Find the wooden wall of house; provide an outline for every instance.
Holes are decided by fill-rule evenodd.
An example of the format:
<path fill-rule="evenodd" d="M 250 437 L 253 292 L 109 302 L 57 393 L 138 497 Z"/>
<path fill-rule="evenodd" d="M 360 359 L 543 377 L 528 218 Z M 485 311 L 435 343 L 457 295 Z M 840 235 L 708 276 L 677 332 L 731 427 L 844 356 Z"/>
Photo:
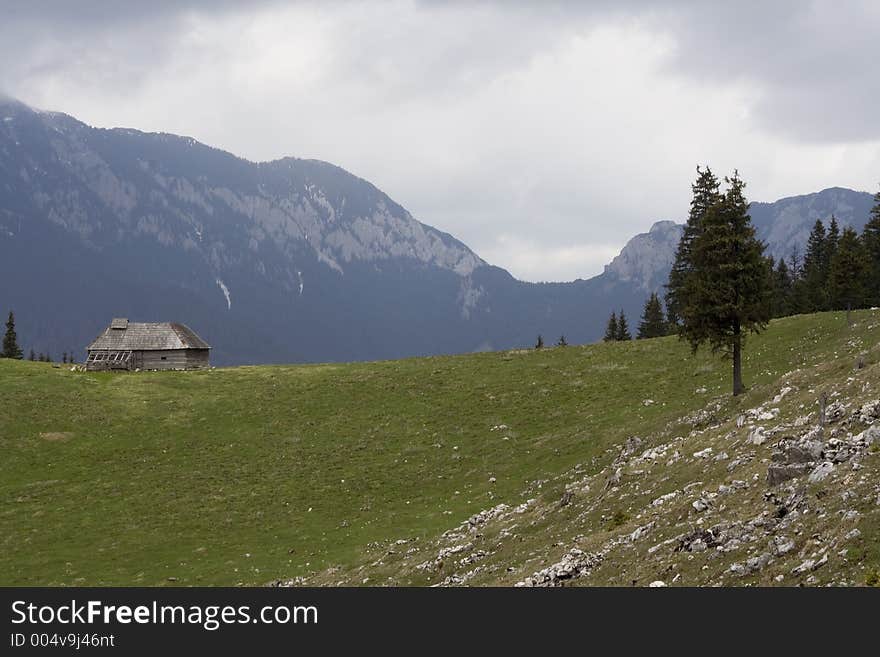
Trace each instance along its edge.
<path fill-rule="evenodd" d="M 209 349 L 181 349 L 179 350 L 149 351 L 133 351 L 129 369 L 152 370 L 180 370 L 201 369 L 209 367 Z M 94 371 L 101 371 L 111 369 L 120 370 L 120 367 L 111 367 L 106 361 L 92 362 L 86 362 L 87 369 Z"/>
<path fill-rule="evenodd" d="M 180 350 L 154 351 L 148 351 L 136 352 L 133 367 L 147 370 L 192 369 L 201 369 L 209 366 L 209 350 L 181 349 Z"/>

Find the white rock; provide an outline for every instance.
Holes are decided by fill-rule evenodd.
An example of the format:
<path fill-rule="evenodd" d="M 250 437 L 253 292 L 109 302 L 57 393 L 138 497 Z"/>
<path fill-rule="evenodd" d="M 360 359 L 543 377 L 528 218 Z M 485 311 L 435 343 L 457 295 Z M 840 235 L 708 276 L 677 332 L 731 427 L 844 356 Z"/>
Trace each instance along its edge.
<path fill-rule="evenodd" d="M 761 445 L 766 441 L 765 430 L 763 426 L 758 426 L 753 429 L 749 434 L 747 440 L 749 444 L 757 445 Z"/>
<path fill-rule="evenodd" d="M 654 580 L 656 581 L 652 581 L 649 585 L 650 588 L 662 588 L 667 586 L 665 582 L 661 580 Z"/>
<path fill-rule="evenodd" d="M 822 481 L 830 475 L 835 465 L 829 461 L 825 461 L 816 467 L 810 474 L 808 478 L 808 483 L 817 483 Z"/>

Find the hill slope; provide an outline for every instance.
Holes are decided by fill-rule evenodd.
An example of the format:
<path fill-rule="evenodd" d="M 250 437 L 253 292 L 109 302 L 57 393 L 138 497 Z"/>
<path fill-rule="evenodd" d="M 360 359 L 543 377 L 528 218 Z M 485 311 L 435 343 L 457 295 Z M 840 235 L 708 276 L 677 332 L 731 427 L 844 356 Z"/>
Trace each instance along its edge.
<path fill-rule="evenodd" d="M 880 413 L 880 404 L 871 406 L 880 376 L 880 313 L 864 311 L 850 330 L 839 313 L 775 320 L 765 334 L 749 341 L 744 365 L 748 394 L 730 399 L 728 363 L 690 352 L 675 339 L 340 365 L 261 367 L 123 375 L 75 372 L 38 363 L 1 361 L 0 466 L 0 584 L 264 584 L 268 582 L 446 584 L 566 583 L 643 585 L 655 580 L 685 584 L 787 583 L 864 583 L 879 566 L 880 456 L 858 436 Z M 824 389 L 834 402 L 824 444 L 792 444 L 774 458 L 774 445 L 784 438 L 799 439 L 815 424 L 815 399 Z M 769 488 L 765 479 L 773 457 L 778 471 L 802 475 Z M 813 484 L 806 477 L 819 466 L 831 474 Z M 864 351 L 865 368 L 853 370 L 854 358 Z"/>

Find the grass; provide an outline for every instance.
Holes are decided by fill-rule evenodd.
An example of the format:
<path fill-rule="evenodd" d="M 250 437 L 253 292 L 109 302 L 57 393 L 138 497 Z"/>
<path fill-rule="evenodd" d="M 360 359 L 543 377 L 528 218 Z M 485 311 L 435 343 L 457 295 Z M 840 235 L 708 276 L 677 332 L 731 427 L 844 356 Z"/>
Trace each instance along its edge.
<path fill-rule="evenodd" d="M 608 464 L 612 447 L 632 435 L 647 435 L 727 392 L 730 385 L 729 363 L 703 353 L 694 356 L 674 337 L 653 340 L 342 365 L 240 367 L 210 371 L 118 374 L 75 372 L 41 363 L 0 360 L 0 585 L 255 585 L 361 563 L 376 545 L 399 539 L 430 540 L 474 513 L 502 502 L 517 504 L 529 488 L 554 496 L 561 492 L 539 485 L 580 464 L 587 472 Z M 766 333 L 748 340 L 743 372 L 751 391 L 742 399 L 723 398 L 730 409 L 768 391 L 784 373 L 836 358 L 850 359 L 849 341 L 856 337 L 876 345 L 880 332 L 868 311 L 857 314 L 858 326 L 848 329 L 841 313 L 832 313 L 775 320 Z M 624 525 L 629 516 L 611 504 L 608 525 Z"/>

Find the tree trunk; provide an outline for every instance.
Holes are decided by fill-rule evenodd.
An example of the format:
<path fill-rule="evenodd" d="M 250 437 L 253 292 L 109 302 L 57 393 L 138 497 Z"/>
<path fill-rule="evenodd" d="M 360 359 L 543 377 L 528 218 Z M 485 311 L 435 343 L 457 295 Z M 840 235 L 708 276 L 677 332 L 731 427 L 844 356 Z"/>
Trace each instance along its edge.
<path fill-rule="evenodd" d="M 733 356 L 733 395 L 736 396 L 743 392 L 741 354 L 741 331 L 739 322 L 737 321 L 734 327 Z"/>

